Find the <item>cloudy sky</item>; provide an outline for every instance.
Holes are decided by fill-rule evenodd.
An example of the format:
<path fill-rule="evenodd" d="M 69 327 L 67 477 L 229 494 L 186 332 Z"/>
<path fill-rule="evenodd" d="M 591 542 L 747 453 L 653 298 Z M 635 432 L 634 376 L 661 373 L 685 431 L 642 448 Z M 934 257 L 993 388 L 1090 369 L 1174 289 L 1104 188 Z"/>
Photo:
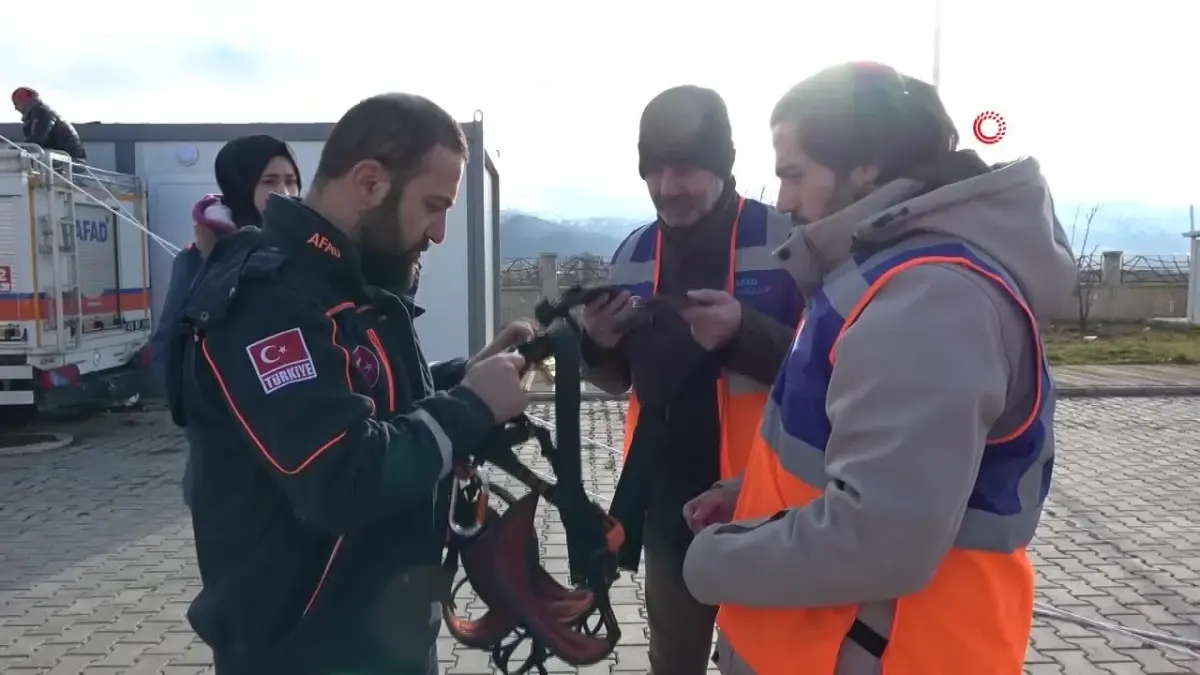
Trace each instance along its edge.
<path fill-rule="evenodd" d="M 397 89 L 428 95 L 464 119 L 482 109 L 486 140 L 502 173 L 504 206 L 572 216 L 646 214 L 648 202 L 636 172 L 636 127 L 641 108 L 656 92 L 679 83 L 712 86 L 726 98 L 734 124 L 739 183 L 753 193 L 770 185 L 772 161 L 767 120 L 772 104 L 790 85 L 828 64 L 874 58 L 929 80 L 933 69 L 934 0 L 744 0 L 738 3 L 703 0 L 608 0 L 601 2 L 342 0 L 330 4 L 252 0 L 207 0 L 203 3 L 59 0 L 45 10 L 64 15 L 51 31 L 9 31 L 0 49 L 0 87 L 34 86 L 58 109 L 76 121 L 137 122 L 225 122 L 332 121 L 358 98 Z M 991 160 L 1036 155 L 1062 200 L 1200 203 L 1199 57 L 1194 46 L 1200 15 L 1198 0 L 943 0 L 942 90 L 967 144 Z M 985 109 L 1001 114 L 1008 136 L 986 149 L 971 138 L 971 123 Z M 0 121 L 17 121 L 10 111 Z"/>

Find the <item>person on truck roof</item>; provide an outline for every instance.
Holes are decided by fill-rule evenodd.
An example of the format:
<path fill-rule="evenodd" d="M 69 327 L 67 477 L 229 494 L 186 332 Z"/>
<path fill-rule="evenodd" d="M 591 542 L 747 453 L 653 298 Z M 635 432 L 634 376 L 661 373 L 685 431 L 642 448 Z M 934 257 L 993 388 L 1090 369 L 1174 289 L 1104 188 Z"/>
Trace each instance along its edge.
<path fill-rule="evenodd" d="M 777 253 L 808 299 L 805 319 L 771 392 L 744 476 L 696 499 L 686 511 L 696 535 L 683 566 L 687 586 L 701 602 L 720 603 L 717 666 L 724 675 L 1020 675 L 1033 621 L 1035 575 L 1027 549 L 1039 522 L 1054 466 L 1054 384 L 1043 352 L 1038 322 L 1068 302 L 1079 274 L 1038 162 L 1030 158 L 989 166 L 974 151 L 957 149 L 958 134 L 935 87 L 880 64 L 852 63 L 828 68 L 797 84 L 777 103 L 770 120 L 780 187 L 777 206 L 798 222 L 793 234 Z"/>
<path fill-rule="evenodd" d="M 243 228 L 220 239 L 190 289 L 173 340 L 169 341 L 168 393 L 174 422 L 194 430 L 191 514 L 202 587 L 187 613 L 193 629 L 212 650 L 216 675 L 332 675 L 336 673 L 437 675 L 441 608 L 454 580 L 442 567 L 455 467 L 483 449 L 496 426 L 522 413 L 529 399 L 520 382 L 521 355 L 503 352 L 534 336 L 529 324 L 511 324 L 475 357 L 430 365 L 423 355 L 412 320 L 421 311 L 401 294 L 411 287 L 411 272 L 424 251 L 447 238 L 447 214 L 456 201 L 467 158 L 466 138 L 454 118 L 432 101 L 415 95 L 387 94 L 367 98 L 351 108 L 331 129 L 306 200 L 271 195 L 260 228 Z"/>
<path fill-rule="evenodd" d="M 219 236 L 242 227 L 260 225 L 267 198 L 273 193 L 291 197 L 299 196 L 302 187 L 299 168 L 289 147 L 285 142 L 269 135 L 252 135 L 235 139 L 225 144 L 218 153 L 214 163 L 215 178 L 221 194 L 207 196 L 198 202 L 193 210 L 195 242 L 176 254 L 158 325 L 150 341 L 151 366 L 159 380 L 165 382 L 165 343 L 177 331 L 183 301 L 206 256 L 211 252 Z M 183 484 L 185 502 L 190 502 L 191 462 L 186 466 Z M 194 435 L 192 429 L 184 429 L 190 441 Z"/>
<path fill-rule="evenodd" d="M 64 119 L 44 102 L 37 91 L 28 87 L 19 87 L 12 92 L 11 98 L 15 109 L 22 115 L 24 142 L 38 145 L 45 149 L 61 151 L 78 161 L 86 161 L 87 157 L 83 144 L 77 132 L 71 123 Z"/>

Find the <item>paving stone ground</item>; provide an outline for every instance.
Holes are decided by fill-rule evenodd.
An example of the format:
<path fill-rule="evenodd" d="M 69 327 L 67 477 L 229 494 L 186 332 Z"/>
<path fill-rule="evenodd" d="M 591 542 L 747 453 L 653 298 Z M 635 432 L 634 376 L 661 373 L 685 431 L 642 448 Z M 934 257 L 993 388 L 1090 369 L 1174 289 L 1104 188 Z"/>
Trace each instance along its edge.
<path fill-rule="evenodd" d="M 1069 390 L 1102 390 L 1145 388 L 1169 390 L 1174 389 L 1187 389 L 1189 393 L 1195 393 L 1196 388 L 1200 387 L 1200 366 L 1171 365 L 1104 365 L 1058 366 L 1052 369 L 1055 379 L 1060 389 Z"/>
<path fill-rule="evenodd" d="M 1163 396 L 1174 395 L 1200 396 L 1200 365 L 1105 365 L 1055 366 L 1052 371 L 1061 397 Z M 547 392 L 554 390 L 552 383 L 543 376 L 534 379 L 534 391 Z M 584 383 L 583 388 L 585 394 L 608 396 L 589 383 Z"/>
<path fill-rule="evenodd" d="M 0 456 L 0 674 L 14 675 L 86 673 L 90 675 L 193 674 L 211 672 L 210 655 L 184 622 L 184 610 L 198 588 L 189 528 L 178 485 L 184 457 L 184 441 L 158 412 L 112 414 L 56 427 L 76 435 L 76 443 L 67 449 L 38 455 Z M 1061 452 L 1056 484 L 1033 553 L 1039 573 L 1039 601 L 1086 617 L 1200 641 L 1200 418 L 1197 399 L 1083 399 L 1060 402 L 1058 429 Z M 1126 675 L 1200 672 L 1200 663 L 1144 641 L 1048 618 L 1037 619 L 1025 672 L 1034 675 Z M 599 495 L 611 495 L 617 471 L 623 403 L 588 403 L 583 432 L 598 443 L 588 449 L 588 488 Z M 558 664 L 555 673 L 642 673 L 647 669 L 641 581 L 623 579 L 614 594 L 626 636 L 610 661 L 577 671 Z M 462 648 L 443 637 L 440 652 L 444 674 L 469 675 L 489 672 L 486 655 Z M 543 553 L 552 572 L 565 570 L 565 549 L 557 517 L 543 515 L 539 527 L 544 539 Z"/>

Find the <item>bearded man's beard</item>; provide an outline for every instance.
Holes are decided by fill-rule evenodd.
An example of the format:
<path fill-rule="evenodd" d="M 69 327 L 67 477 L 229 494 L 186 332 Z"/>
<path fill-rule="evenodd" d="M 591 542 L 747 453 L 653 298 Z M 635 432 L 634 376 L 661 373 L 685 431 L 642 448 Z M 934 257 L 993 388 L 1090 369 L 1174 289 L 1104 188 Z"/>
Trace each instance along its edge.
<path fill-rule="evenodd" d="M 415 293 L 416 272 L 422 250 L 418 248 L 398 255 L 383 254 L 364 247 L 362 255 L 362 269 L 364 278 L 368 284 L 384 289 L 396 295 L 411 295 Z"/>
<path fill-rule="evenodd" d="M 399 198 L 398 193 L 394 199 L 390 194 L 380 206 L 365 214 L 360 222 L 362 274 L 367 283 L 398 295 L 411 295 L 421 254 L 426 247 L 423 243 L 402 250 L 399 234 L 403 225 L 398 222 L 398 204 Z"/>
<path fill-rule="evenodd" d="M 652 201 L 661 219 L 669 226 L 688 225 L 696 223 L 715 210 L 722 201 L 722 197 L 732 191 L 732 179 L 724 185 L 722 191 L 712 195 L 691 195 L 687 194 L 668 197 L 660 195 L 652 195 Z"/>
<path fill-rule="evenodd" d="M 407 292 L 410 297 L 415 297 L 417 292 L 420 279 L 421 266 L 421 262 L 419 256 L 412 269 L 412 278 L 411 283 Z"/>
<path fill-rule="evenodd" d="M 820 217 L 813 219 L 808 219 L 798 214 L 793 215 L 793 225 L 805 226 L 815 221 L 826 218 L 845 209 L 869 195 L 874 189 L 870 186 L 856 186 L 849 179 L 839 177 L 836 182 L 828 204 L 824 212 Z"/>

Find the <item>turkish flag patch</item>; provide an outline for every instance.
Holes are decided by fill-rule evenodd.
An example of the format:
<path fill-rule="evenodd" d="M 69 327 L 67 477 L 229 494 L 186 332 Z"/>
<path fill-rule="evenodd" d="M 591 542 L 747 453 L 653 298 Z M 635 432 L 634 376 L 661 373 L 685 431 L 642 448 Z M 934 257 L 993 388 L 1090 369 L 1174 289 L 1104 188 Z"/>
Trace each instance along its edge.
<path fill-rule="evenodd" d="M 247 346 L 246 350 L 265 393 L 269 394 L 296 383 L 315 379 L 317 375 L 313 361 L 300 328 L 293 328 L 270 336 Z"/>
<path fill-rule="evenodd" d="M 353 350 L 353 360 L 357 369 L 367 382 L 369 386 L 373 388 L 378 383 L 380 376 L 380 364 L 379 360 L 373 351 L 366 346 L 360 345 Z"/>

